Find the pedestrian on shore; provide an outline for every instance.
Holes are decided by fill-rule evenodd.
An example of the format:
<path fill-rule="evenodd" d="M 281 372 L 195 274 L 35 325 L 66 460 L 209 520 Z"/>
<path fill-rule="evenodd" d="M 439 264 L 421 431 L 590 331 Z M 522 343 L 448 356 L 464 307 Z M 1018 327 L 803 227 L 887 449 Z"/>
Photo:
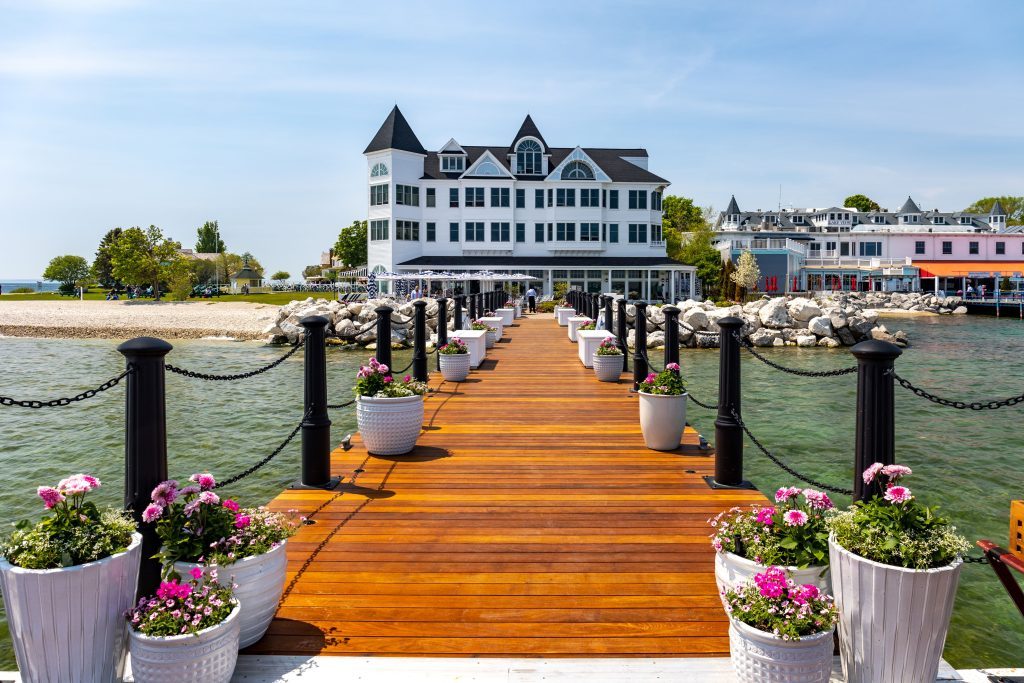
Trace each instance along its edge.
<path fill-rule="evenodd" d="M 414 300 L 421 298 L 421 294 L 418 286 L 416 286 L 412 291 L 411 295 L 411 299 Z"/>
<path fill-rule="evenodd" d="M 528 302 L 528 309 L 530 313 L 536 313 L 536 306 L 537 292 L 532 286 L 527 290 L 526 294 Z"/>

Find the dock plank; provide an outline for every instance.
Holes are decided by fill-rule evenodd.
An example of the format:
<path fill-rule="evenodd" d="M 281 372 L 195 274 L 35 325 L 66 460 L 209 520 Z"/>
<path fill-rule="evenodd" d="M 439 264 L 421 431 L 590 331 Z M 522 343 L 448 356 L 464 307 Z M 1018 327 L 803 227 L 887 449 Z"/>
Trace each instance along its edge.
<path fill-rule="evenodd" d="M 637 402 L 627 384 L 600 383 L 578 361 L 575 346 L 548 315 L 519 320 L 465 383 L 452 384 L 432 373 L 433 394 L 426 399 L 425 426 L 415 451 L 406 457 L 369 456 L 356 434 L 352 450 L 332 453 L 332 472 L 352 484 L 344 493 L 286 490 L 270 504 L 275 509 L 318 510 L 315 524 L 304 527 L 288 546 L 288 591 L 268 634 L 247 653 L 267 655 L 501 656 L 506 657 L 624 656 L 629 657 L 728 656 L 727 623 L 716 592 L 706 518 L 732 506 L 765 501 L 758 491 L 710 491 L 701 476 L 713 473 L 713 452 L 699 449 L 698 433 L 689 427 L 679 450 L 663 453 L 645 449 L 639 428 Z M 690 416 L 710 429 L 713 415 L 698 412 Z"/>

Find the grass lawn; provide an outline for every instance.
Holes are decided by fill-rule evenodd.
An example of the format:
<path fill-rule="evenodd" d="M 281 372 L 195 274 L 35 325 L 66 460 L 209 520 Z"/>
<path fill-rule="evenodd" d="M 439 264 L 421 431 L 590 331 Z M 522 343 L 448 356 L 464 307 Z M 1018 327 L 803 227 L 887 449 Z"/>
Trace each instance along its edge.
<path fill-rule="evenodd" d="M 262 303 L 274 305 L 284 305 L 293 300 L 302 300 L 308 297 L 334 299 L 334 293 L 280 292 L 274 292 L 266 294 L 230 295 L 225 295 L 208 299 L 188 299 L 192 302 L 214 303 L 221 302 L 243 302 Z M 0 303 L 7 301 L 70 301 L 75 300 L 79 297 L 66 297 L 53 292 L 46 293 L 14 294 L 3 293 L 0 297 Z M 104 300 L 106 296 L 105 292 L 95 291 L 85 293 L 85 300 Z M 151 301 L 151 299 L 142 299 L 139 301 Z"/>

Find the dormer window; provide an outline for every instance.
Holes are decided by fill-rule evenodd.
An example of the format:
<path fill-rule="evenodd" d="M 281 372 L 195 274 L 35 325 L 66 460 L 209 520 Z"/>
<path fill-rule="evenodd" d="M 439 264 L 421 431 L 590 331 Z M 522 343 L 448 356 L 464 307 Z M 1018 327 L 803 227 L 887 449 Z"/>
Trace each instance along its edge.
<path fill-rule="evenodd" d="M 572 161 L 562 169 L 561 180 L 594 180 L 594 174 L 590 166 L 583 162 L 579 161 Z"/>
<path fill-rule="evenodd" d="M 877 215 L 872 217 L 872 222 L 875 224 L 884 224 L 885 222 L 885 217 L 883 216 Z"/>
<path fill-rule="evenodd" d="M 971 217 L 967 216 L 961 216 L 958 222 L 962 225 L 971 225 L 972 221 Z"/>
<path fill-rule="evenodd" d="M 371 177 L 385 177 L 389 175 L 389 171 L 387 165 L 382 162 L 375 164 L 372 168 L 371 173 Z"/>
<path fill-rule="evenodd" d="M 525 139 L 520 142 L 516 148 L 516 166 L 518 174 L 535 175 L 542 173 L 542 150 L 540 144 L 534 140 L 530 139 Z"/>
<path fill-rule="evenodd" d="M 938 225 L 945 225 L 946 221 L 944 217 L 938 217 L 938 216 L 933 218 L 933 224 Z"/>
<path fill-rule="evenodd" d="M 804 217 L 799 215 L 795 215 L 791 217 L 791 219 L 792 223 L 797 224 L 804 224 Z"/>
<path fill-rule="evenodd" d="M 461 155 L 441 155 L 441 170 L 444 172 L 461 172 L 465 170 L 465 157 Z"/>

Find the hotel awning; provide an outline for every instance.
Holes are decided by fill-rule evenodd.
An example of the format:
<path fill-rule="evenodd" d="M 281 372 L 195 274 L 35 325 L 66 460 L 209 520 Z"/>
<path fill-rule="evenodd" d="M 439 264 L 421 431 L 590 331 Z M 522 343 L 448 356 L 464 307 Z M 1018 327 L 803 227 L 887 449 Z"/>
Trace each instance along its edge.
<path fill-rule="evenodd" d="M 995 277 L 994 273 L 999 273 L 1000 277 L 1017 275 L 1024 272 L 1024 261 L 916 261 L 912 263 L 919 268 L 921 278 L 934 277 Z M 986 275 L 990 272 L 994 275 Z"/>

